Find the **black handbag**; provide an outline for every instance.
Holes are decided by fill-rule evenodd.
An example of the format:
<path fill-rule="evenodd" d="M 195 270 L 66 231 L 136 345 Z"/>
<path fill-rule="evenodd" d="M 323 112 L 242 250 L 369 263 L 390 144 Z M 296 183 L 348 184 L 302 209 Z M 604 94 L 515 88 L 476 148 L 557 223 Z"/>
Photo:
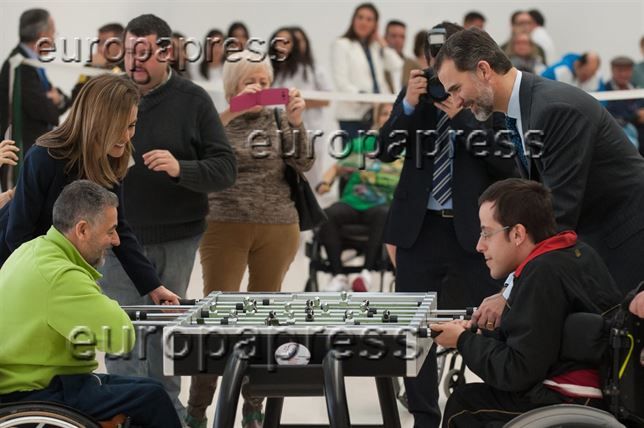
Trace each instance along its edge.
<path fill-rule="evenodd" d="M 310 186 L 308 181 L 304 175 L 285 161 L 285 179 L 289 185 L 291 192 L 291 198 L 293 201 L 299 217 L 299 227 L 300 231 L 310 230 L 319 226 L 327 220 L 326 213 L 319 205 L 313 191 Z M 274 109 L 274 114 L 278 131 L 281 130 L 279 113 L 277 109 Z"/>

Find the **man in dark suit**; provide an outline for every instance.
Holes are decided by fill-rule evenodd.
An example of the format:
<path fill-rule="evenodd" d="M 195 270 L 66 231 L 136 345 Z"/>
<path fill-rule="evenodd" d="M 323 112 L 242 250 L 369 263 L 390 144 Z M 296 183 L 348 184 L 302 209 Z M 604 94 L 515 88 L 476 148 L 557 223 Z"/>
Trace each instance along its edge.
<path fill-rule="evenodd" d="M 509 129 L 514 128 L 513 141 L 516 148 L 516 160 L 524 177 L 540 181 L 552 191 L 555 215 L 559 228 L 575 230 L 583 240 L 595 248 L 606 263 L 619 288 L 624 292 L 633 288 L 644 279 L 644 266 L 641 262 L 641 252 L 644 246 L 644 161 L 617 123 L 597 100 L 573 86 L 548 80 L 516 70 L 488 34 L 477 30 L 466 30 L 456 35 L 445 43 L 437 57 L 436 66 L 440 80 L 457 103 L 472 110 L 478 119 L 484 119 L 496 111 L 507 113 Z"/>
<path fill-rule="evenodd" d="M 25 59 L 37 60 L 42 51 L 52 46 L 55 35 L 55 24 L 49 12 L 43 9 L 29 9 L 21 14 L 19 26 L 20 42 L 12 51 L 3 64 L 0 74 L 0 137 L 12 138 L 21 150 L 21 159 L 38 137 L 59 124 L 59 116 L 69 107 L 69 100 L 60 89 L 53 87 L 46 75 L 44 69 L 21 63 Z M 5 135 L 10 124 L 11 128 L 10 135 Z"/>
<path fill-rule="evenodd" d="M 380 131 L 380 160 L 392 161 L 405 151 L 405 160 L 384 231 L 384 241 L 396 246 L 396 290 L 404 292 L 438 291 L 439 307 L 451 309 L 477 305 L 484 297 L 498 292 L 503 283 L 490 279 L 483 257 L 475 250 L 479 234 L 477 197 L 496 179 L 513 175 L 515 170 L 513 160 L 484 155 L 486 151 L 495 151 L 488 144 L 494 140 L 491 120 L 485 125 L 477 121 L 469 111 L 456 104 L 449 98 L 441 102 L 422 99 L 421 95 L 428 93 L 428 82 L 422 70 L 412 70 L 407 88 L 402 90 L 396 101 L 390 118 Z M 405 379 L 409 408 L 414 415 L 416 427 L 435 427 L 440 424 L 435 349 L 431 350 L 418 377 Z M 427 54 L 429 64 L 444 39 L 463 29 L 455 24 L 443 23 L 430 30 Z M 417 142 L 418 130 L 423 137 Z"/>

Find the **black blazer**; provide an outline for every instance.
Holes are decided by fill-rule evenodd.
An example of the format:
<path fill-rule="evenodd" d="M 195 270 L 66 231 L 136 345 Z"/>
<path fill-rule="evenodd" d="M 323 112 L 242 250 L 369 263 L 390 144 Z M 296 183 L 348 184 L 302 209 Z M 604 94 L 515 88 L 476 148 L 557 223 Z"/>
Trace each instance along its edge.
<path fill-rule="evenodd" d="M 20 155 L 23 156 L 36 140 L 40 136 L 59 124 L 59 117 L 69 106 L 69 100 L 65 96 L 65 102 L 63 107 L 59 109 L 46 95 L 46 91 L 41 82 L 36 68 L 29 65 L 23 64 L 18 67 L 16 75 L 20 72 L 22 101 L 22 137 L 23 147 Z M 0 74 L 0 137 L 4 137 L 9 121 L 9 78 L 10 66 L 7 58 L 3 64 Z M 14 48 L 9 57 L 19 52 L 28 59 L 28 55 L 20 45 Z"/>
<path fill-rule="evenodd" d="M 540 181 L 552 191 L 555 215 L 560 229 L 575 229 L 582 239 L 588 240 L 591 244 L 599 239 L 602 245 L 615 249 L 628 238 L 644 228 L 644 159 L 628 140 L 623 131 L 607 110 L 593 97 L 573 86 L 523 73 L 519 94 L 524 134 L 528 130 L 542 131 L 534 147 L 542 146 L 542 150 L 537 149 L 532 155 L 528 177 Z"/>
<path fill-rule="evenodd" d="M 421 102 L 410 116 L 404 115 L 403 102 L 406 91 L 404 87 L 398 96 L 389 119 L 381 129 L 379 135 L 379 158 L 386 162 L 392 161 L 405 150 L 405 157 L 399 183 L 396 189 L 385 228 L 384 241 L 406 249 L 413 246 L 420 232 L 427 208 L 428 199 L 432 190 L 433 156 L 418 156 L 417 149 L 422 146 L 424 152 L 432 152 L 435 137 L 423 138 L 420 144 L 416 144 L 416 130 L 435 130 L 437 123 L 437 110 L 433 105 Z M 504 115 L 496 113 L 486 125 L 477 121 L 469 109 L 464 109 L 451 120 L 451 127 L 455 130 L 463 130 L 463 134 L 458 136 L 455 146 L 453 165 L 453 187 L 452 198 L 455 215 L 454 223 L 459 244 L 468 252 L 474 253 L 480 230 L 480 224 L 478 216 L 478 197 L 490 184 L 499 179 L 518 175 L 513 159 L 492 155 L 495 149 L 494 131 L 505 128 Z M 487 134 L 486 138 L 478 137 L 470 141 L 477 141 L 481 146 L 473 145 L 468 148 L 467 139 L 473 130 L 484 130 Z M 407 138 L 400 134 L 407 131 Z"/>

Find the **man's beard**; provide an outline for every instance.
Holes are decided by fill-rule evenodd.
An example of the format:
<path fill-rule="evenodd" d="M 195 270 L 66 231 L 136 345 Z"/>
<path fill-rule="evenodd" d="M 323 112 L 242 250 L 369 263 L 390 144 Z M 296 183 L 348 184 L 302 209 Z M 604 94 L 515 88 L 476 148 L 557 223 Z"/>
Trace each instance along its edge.
<path fill-rule="evenodd" d="M 478 121 L 483 122 L 487 121 L 494 112 L 494 102 L 493 93 L 490 87 L 486 87 L 479 83 L 477 84 L 479 95 L 478 100 L 474 104 L 471 109 L 471 110 L 475 117 Z"/>
<path fill-rule="evenodd" d="M 477 104 L 475 105 L 479 108 L 473 109 L 471 109 L 471 110 L 475 117 L 477 121 L 484 122 L 488 120 L 492 114 L 493 113 L 493 109 L 492 105 L 481 105 Z"/>
<path fill-rule="evenodd" d="M 103 250 L 100 254 L 95 257 L 92 257 L 92 259 L 87 261 L 90 265 L 96 269 L 98 269 L 104 265 L 106 260 L 106 251 L 108 250 Z"/>

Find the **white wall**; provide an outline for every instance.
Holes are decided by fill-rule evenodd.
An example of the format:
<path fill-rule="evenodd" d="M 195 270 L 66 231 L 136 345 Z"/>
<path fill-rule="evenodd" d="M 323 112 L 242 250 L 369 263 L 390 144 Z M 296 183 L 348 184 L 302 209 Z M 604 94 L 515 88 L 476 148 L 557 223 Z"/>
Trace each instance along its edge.
<path fill-rule="evenodd" d="M 110 1 L 13 1 L 0 0 L 0 58 L 4 59 L 17 42 L 18 20 L 21 11 L 31 7 L 42 7 L 49 10 L 56 21 L 58 36 L 70 39 L 94 37 L 99 26 L 115 20 L 124 24 L 131 18 L 143 13 L 154 13 L 168 21 L 172 28 L 182 32 L 189 37 L 202 38 L 208 29 L 216 27 L 225 31 L 232 20 L 242 20 L 248 25 L 252 36 L 266 38 L 280 25 L 301 25 L 309 35 L 318 63 L 328 67 L 331 41 L 346 30 L 353 10 L 360 0 L 247 1 L 243 0 L 187 1 L 114 0 Z M 388 19 L 400 19 L 408 24 L 407 52 L 411 52 L 413 34 L 420 29 L 430 27 L 443 20 L 460 21 L 464 13 L 473 9 L 480 11 L 488 18 L 487 29 L 497 41 L 502 42 L 509 36 L 509 17 L 514 10 L 538 7 L 546 18 L 546 27 L 555 41 L 558 54 L 595 49 L 603 59 L 602 72 L 608 74 L 608 63 L 613 56 L 624 54 L 640 61 L 639 40 L 644 34 L 644 0 L 603 1 L 580 0 L 556 1 L 549 0 L 531 1 L 435 1 L 409 0 L 403 1 L 375 0 L 381 15 L 381 31 Z M 49 77 L 66 91 L 72 87 L 76 77 L 52 71 Z M 88 48 L 85 42 L 83 56 L 85 60 Z"/>

